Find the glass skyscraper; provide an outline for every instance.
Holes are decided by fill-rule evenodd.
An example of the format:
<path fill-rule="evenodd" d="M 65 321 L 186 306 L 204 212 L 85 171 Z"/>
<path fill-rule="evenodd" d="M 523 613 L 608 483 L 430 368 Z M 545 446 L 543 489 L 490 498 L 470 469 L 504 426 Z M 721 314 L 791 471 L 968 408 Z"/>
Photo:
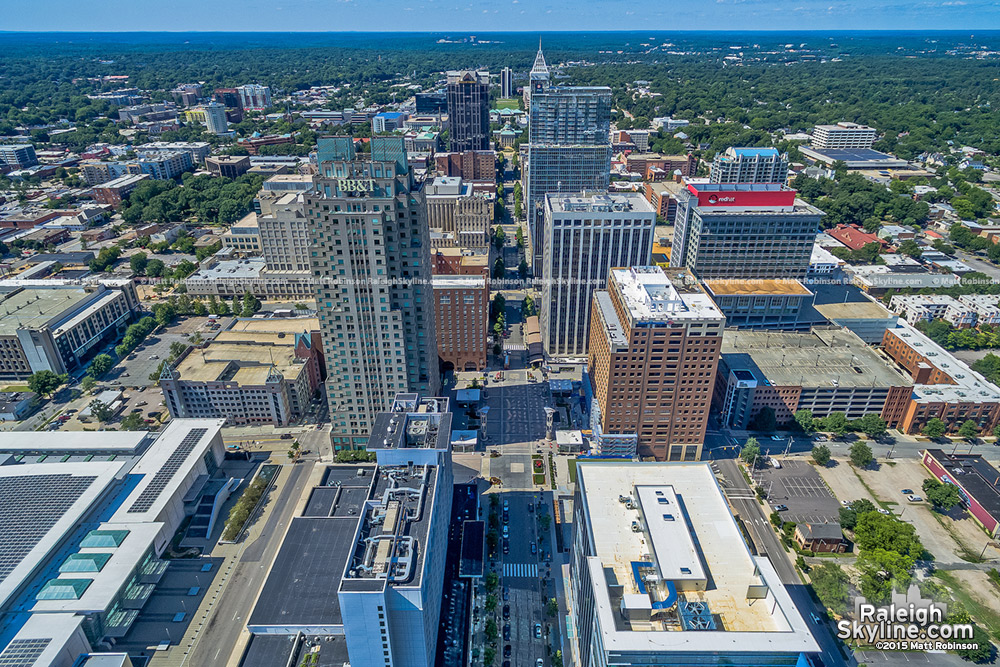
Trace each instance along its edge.
<path fill-rule="evenodd" d="M 530 74 L 527 100 L 529 107 L 529 141 L 526 171 L 526 193 L 525 208 L 531 236 L 534 274 L 538 275 L 544 249 L 544 211 L 545 195 L 549 193 L 574 193 L 593 190 L 606 190 L 610 180 L 611 149 L 609 132 L 610 128 L 611 93 L 610 87 L 551 87 L 550 74 L 540 48 Z"/>

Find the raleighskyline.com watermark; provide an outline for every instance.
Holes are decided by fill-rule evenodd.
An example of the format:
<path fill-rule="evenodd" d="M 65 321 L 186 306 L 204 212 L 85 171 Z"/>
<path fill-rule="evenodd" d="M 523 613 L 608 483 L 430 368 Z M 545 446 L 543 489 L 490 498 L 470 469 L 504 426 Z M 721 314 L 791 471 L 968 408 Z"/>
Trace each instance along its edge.
<path fill-rule="evenodd" d="M 892 603 L 886 606 L 879 606 L 869 603 L 862 597 L 855 602 L 855 619 L 842 619 L 836 623 L 837 637 L 844 641 L 866 644 L 877 650 L 902 651 L 940 651 L 973 650 L 979 646 L 974 641 L 974 626 L 970 623 L 951 623 L 947 621 L 947 605 L 923 599 L 911 589 L 909 596 L 893 595 Z"/>

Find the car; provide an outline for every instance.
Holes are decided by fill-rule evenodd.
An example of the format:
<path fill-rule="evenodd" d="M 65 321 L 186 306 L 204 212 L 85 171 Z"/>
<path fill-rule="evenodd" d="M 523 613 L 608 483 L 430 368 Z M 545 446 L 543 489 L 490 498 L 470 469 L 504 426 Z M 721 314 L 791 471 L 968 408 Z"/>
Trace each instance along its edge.
<path fill-rule="evenodd" d="M 541 638 L 542 634 L 542 627 L 540 623 L 536 623 L 534 627 L 534 634 L 535 638 Z"/>
<path fill-rule="evenodd" d="M 159 355 L 155 354 L 148 356 L 148 360 L 155 360 L 159 359 Z"/>
<path fill-rule="evenodd" d="M 506 641 L 510 641 L 511 637 L 511 629 L 509 624 L 505 624 L 503 627 L 503 639 Z"/>
<path fill-rule="evenodd" d="M 544 663 L 543 659 L 542 658 L 538 658 L 536 661 L 536 667 L 543 667 Z"/>
<path fill-rule="evenodd" d="M 907 495 L 907 500 L 914 503 L 923 501 L 923 497 L 916 495 Z"/>
<path fill-rule="evenodd" d="M 506 644 L 503 650 L 503 654 L 505 658 L 509 658 L 511 655 L 511 646 L 510 644 Z"/>
<path fill-rule="evenodd" d="M 147 401 L 143 400 L 136 403 L 137 406 L 144 406 L 148 405 Z"/>
<path fill-rule="evenodd" d="M 286 439 L 290 439 L 293 437 L 292 434 L 288 433 L 285 433 L 281 434 L 280 439 L 284 440 Z"/>
<path fill-rule="evenodd" d="M 504 660 L 502 664 L 502 667 L 510 667 L 510 661 L 508 660 Z"/>
<path fill-rule="evenodd" d="M 781 441 L 784 439 L 780 436 L 776 435 L 772 435 L 770 439 L 774 441 Z"/>
<path fill-rule="evenodd" d="M 509 510 L 509 501 L 505 499 L 503 502 L 503 509 L 505 510 Z"/>
<path fill-rule="evenodd" d="M 509 619 L 510 613 L 510 606 L 509 604 L 505 604 L 502 609 L 503 615 L 504 620 L 505 620 Z"/>
<path fill-rule="evenodd" d="M 787 505 L 781 504 L 777 504 L 779 505 L 775 505 L 774 510 L 779 512 L 783 511 L 787 511 L 788 509 Z"/>
<path fill-rule="evenodd" d="M 846 507 L 850 507 L 851 503 L 850 501 L 846 500 L 842 500 L 841 502 L 842 506 Z"/>
<path fill-rule="evenodd" d="M 506 524 L 503 527 L 503 537 L 508 539 L 509 535 L 509 526 L 510 525 Z"/>
<path fill-rule="evenodd" d="M 879 508 L 878 507 L 877 512 L 884 515 L 891 515 L 890 511 L 885 509 L 886 508 Z"/>
<path fill-rule="evenodd" d="M 911 489 L 903 489 L 900 491 L 902 495 L 911 495 L 915 492 Z"/>
<path fill-rule="evenodd" d="M 533 513 L 534 511 L 534 505 L 530 503 L 528 505 L 528 511 L 529 513 Z"/>
<path fill-rule="evenodd" d="M 531 542 L 530 545 L 530 550 L 532 554 L 536 554 L 537 552 L 536 542 Z"/>
<path fill-rule="evenodd" d="M 509 587 L 504 585 L 503 590 L 503 600 L 508 602 L 509 598 Z"/>

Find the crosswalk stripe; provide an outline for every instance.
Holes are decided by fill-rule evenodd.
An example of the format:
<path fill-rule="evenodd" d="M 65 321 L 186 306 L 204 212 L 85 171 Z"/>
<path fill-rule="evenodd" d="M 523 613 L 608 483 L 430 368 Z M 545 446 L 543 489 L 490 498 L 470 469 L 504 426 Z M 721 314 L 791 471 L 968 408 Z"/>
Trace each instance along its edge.
<path fill-rule="evenodd" d="M 504 563 L 504 576 L 509 577 L 532 578 L 537 577 L 537 564 L 519 563 Z"/>
<path fill-rule="evenodd" d="M 521 351 L 527 349 L 525 345 L 516 343 L 508 342 L 504 342 L 503 347 L 504 351 Z"/>

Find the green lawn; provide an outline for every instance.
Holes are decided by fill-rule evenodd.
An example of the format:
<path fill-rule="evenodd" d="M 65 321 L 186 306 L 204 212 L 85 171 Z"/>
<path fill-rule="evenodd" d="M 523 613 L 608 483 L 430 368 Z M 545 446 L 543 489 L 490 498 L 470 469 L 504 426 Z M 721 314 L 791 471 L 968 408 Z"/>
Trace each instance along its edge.
<path fill-rule="evenodd" d="M 534 484 L 539 485 L 545 485 L 545 474 L 533 474 L 532 476 Z"/>
<path fill-rule="evenodd" d="M 512 98 L 502 99 L 502 98 L 495 101 L 494 108 L 497 109 L 519 109 L 519 104 L 517 98 Z"/>
<path fill-rule="evenodd" d="M 567 460 L 568 468 L 568 474 L 570 482 L 576 484 L 576 468 L 577 458 L 571 458 Z"/>

